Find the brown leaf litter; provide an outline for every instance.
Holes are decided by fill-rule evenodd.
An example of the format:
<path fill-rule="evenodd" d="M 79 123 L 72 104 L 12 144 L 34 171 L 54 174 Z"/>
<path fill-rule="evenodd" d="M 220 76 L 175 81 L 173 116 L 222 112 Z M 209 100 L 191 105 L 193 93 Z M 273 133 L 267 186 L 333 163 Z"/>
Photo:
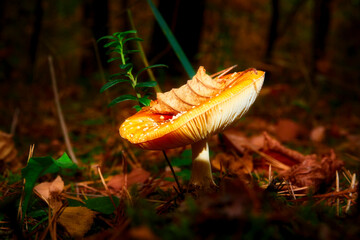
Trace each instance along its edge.
<path fill-rule="evenodd" d="M 95 215 L 96 215 L 95 212 L 85 207 L 66 207 L 63 211 L 59 217 L 58 221 L 67 231 L 73 238 L 83 238 L 85 234 L 89 231 L 93 223 Z"/>
<path fill-rule="evenodd" d="M 56 176 L 58 177 L 51 182 L 43 182 L 39 184 L 34 187 L 34 192 L 48 204 L 53 210 L 55 212 L 59 211 L 62 205 L 62 201 L 59 197 L 62 192 L 63 192 L 64 188 L 64 183 L 60 176 Z"/>
<path fill-rule="evenodd" d="M 8 167 L 10 167 L 10 169 L 18 169 L 20 165 L 20 163 L 17 159 L 17 150 L 16 150 L 12 135 L 4 132 L 0 131 L 0 169 L 4 169 Z"/>
<path fill-rule="evenodd" d="M 123 173 L 121 174 L 116 175 L 111 178 L 107 184 L 108 187 L 111 193 L 114 194 L 119 192 L 124 188 L 130 188 L 132 185 L 137 184 L 143 184 L 150 177 L 150 173 L 142 168 L 134 168 L 130 173 L 126 174 Z"/>
<path fill-rule="evenodd" d="M 322 184 L 328 184 L 334 179 L 336 170 L 339 170 L 344 164 L 342 160 L 338 159 L 334 151 L 332 149 L 328 154 L 321 156 L 316 155 L 318 154 L 304 155 L 283 145 L 277 140 L 265 132 L 262 135 L 263 140 L 259 140 L 259 136 L 255 137 L 257 143 L 264 143 L 260 147 L 252 143 L 252 140 L 245 137 L 239 132 L 232 130 L 224 132 L 224 138 L 226 142 L 236 149 L 239 153 L 244 154 L 246 161 L 248 161 L 248 152 L 250 151 L 258 153 L 261 157 L 260 164 L 254 164 L 255 170 L 268 169 L 270 164 L 272 167 L 272 176 L 276 171 L 279 175 L 280 179 L 283 178 L 292 184 L 297 187 L 307 187 L 317 191 Z M 232 163 L 241 159 L 234 159 L 234 157 L 222 158 L 223 162 L 223 167 L 229 168 L 231 172 L 238 172 L 236 171 L 238 164 Z M 220 169 L 218 160 L 216 157 L 213 164 L 215 168 Z"/>

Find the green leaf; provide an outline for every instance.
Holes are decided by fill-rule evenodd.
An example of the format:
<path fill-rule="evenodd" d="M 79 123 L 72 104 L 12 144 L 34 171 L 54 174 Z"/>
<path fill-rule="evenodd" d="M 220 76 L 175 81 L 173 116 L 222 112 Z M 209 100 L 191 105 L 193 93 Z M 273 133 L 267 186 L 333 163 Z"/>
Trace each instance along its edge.
<path fill-rule="evenodd" d="M 143 108 L 141 106 L 137 105 L 136 105 L 132 108 L 136 109 L 137 112 L 141 110 Z"/>
<path fill-rule="evenodd" d="M 144 40 L 138 37 L 131 37 L 133 38 L 128 38 L 123 41 L 123 43 L 125 43 L 129 41 L 144 41 Z"/>
<path fill-rule="evenodd" d="M 100 38 L 96 41 L 98 42 L 105 39 L 108 39 L 117 41 L 118 39 L 116 37 L 112 36 L 104 36 Z"/>
<path fill-rule="evenodd" d="M 120 102 L 130 100 L 137 100 L 137 97 L 132 95 L 130 95 L 126 94 L 128 95 L 123 95 L 114 99 L 108 106 L 110 107 Z"/>
<path fill-rule="evenodd" d="M 159 67 L 167 67 L 167 65 L 161 64 L 157 64 L 153 65 L 146 67 L 142 69 L 136 74 L 135 79 L 137 79 L 140 74 L 144 71 L 148 69 Z"/>
<path fill-rule="evenodd" d="M 66 169 L 73 169 L 73 170 L 78 168 L 77 166 L 70 158 L 65 152 L 61 157 L 54 162 L 55 164 L 56 165 L 61 168 Z"/>
<path fill-rule="evenodd" d="M 104 92 L 104 91 L 113 86 L 119 83 L 126 82 L 130 82 L 131 84 L 131 80 L 127 79 L 118 79 L 108 82 L 104 85 L 102 87 L 100 90 L 100 93 Z"/>
<path fill-rule="evenodd" d="M 126 35 L 131 34 L 135 34 L 138 32 L 135 30 L 130 30 L 126 31 L 117 33 L 117 37 L 120 38 L 124 38 Z"/>
<path fill-rule="evenodd" d="M 120 64 L 119 67 L 124 70 L 126 70 L 130 68 L 132 68 L 133 64 L 132 63 L 128 63 L 126 64 Z"/>
<path fill-rule="evenodd" d="M 107 50 L 105 54 L 108 55 L 112 54 L 110 53 L 115 53 L 116 52 L 117 53 L 114 48 L 111 48 Z"/>
<path fill-rule="evenodd" d="M 190 79 L 191 78 L 195 75 L 195 72 L 191 65 L 189 61 L 175 37 L 172 32 L 163 18 L 161 14 L 155 6 L 152 0 L 147 0 L 148 3 L 158 23 L 164 34 L 167 38 L 172 47 L 180 61 L 188 75 Z"/>
<path fill-rule="evenodd" d="M 113 57 L 115 58 L 111 58 L 108 60 L 106 61 L 109 63 L 116 60 L 121 60 L 121 57 Z"/>
<path fill-rule="evenodd" d="M 125 73 L 116 73 L 109 76 L 108 78 L 112 79 L 116 77 L 123 76 L 127 76 L 128 74 L 124 72 Z"/>
<path fill-rule="evenodd" d="M 28 213 L 28 217 L 29 216 L 33 218 L 41 217 L 44 216 L 48 215 L 47 211 L 44 209 L 37 209 L 39 210 L 35 210 Z"/>
<path fill-rule="evenodd" d="M 184 150 L 180 157 L 176 157 L 170 161 L 173 166 L 180 167 L 187 166 L 191 166 L 192 160 L 192 153 L 190 149 L 186 150 Z"/>
<path fill-rule="evenodd" d="M 147 82 L 143 82 L 137 83 L 135 87 L 155 87 L 157 84 L 157 82 L 153 81 L 149 81 Z"/>
<path fill-rule="evenodd" d="M 54 160 L 53 158 L 48 156 L 46 157 L 34 157 L 30 158 L 26 167 L 21 170 L 23 179 L 25 179 L 24 194 L 24 198 L 22 208 L 23 215 L 24 217 L 28 207 L 30 196 L 31 198 L 33 188 L 38 178 L 48 173 L 54 173 L 59 172 L 61 168 L 65 168 L 76 169 L 78 165 L 75 165 L 65 152 L 58 160 Z"/>
<path fill-rule="evenodd" d="M 120 44 L 116 41 L 111 41 L 113 42 L 110 42 L 104 45 L 104 48 L 113 47 L 115 47 L 119 45 Z"/>
<path fill-rule="evenodd" d="M 109 197 L 101 197 L 84 200 L 85 204 L 81 202 L 72 199 L 68 199 L 69 206 L 76 207 L 81 206 L 86 207 L 92 210 L 106 214 L 112 214 L 115 210 L 115 206 L 118 207 L 119 203 L 120 203 L 119 198 L 112 196 L 113 203 Z"/>
<path fill-rule="evenodd" d="M 139 50 L 127 50 L 123 52 L 125 53 L 123 54 L 128 54 L 137 53 L 141 51 Z"/>
<path fill-rule="evenodd" d="M 176 175 L 181 178 L 182 178 L 183 181 L 189 181 L 191 177 L 191 173 L 190 169 L 183 169 L 179 172 L 176 172 Z"/>
<path fill-rule="evenodd" d="M 113 196 L 112 199 L 114 202 L 114 204 L 113 203 L 109 197 L 102 197 L 85 200 L 86 205 L 85 206 L 90 209 L 92 210 L 106 214 L 110 214 L 114 212 L 115 210 L 115 205 L 117 207 L 119 204 L 120 203 L 119 198 Z"/>
<path fill-rule="evenodd" d="M 149 106 L 151 101 L 151 100 L 146 97 L 143 97 L 138 99 L 140 103 L 144 105 L 145 106 Z"/>

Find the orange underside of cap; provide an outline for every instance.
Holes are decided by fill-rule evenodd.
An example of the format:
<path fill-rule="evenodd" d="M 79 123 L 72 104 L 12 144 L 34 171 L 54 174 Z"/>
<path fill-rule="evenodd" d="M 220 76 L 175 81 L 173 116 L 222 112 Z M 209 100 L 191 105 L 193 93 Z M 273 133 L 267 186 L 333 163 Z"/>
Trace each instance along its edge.
<path fill-rule="evenodd" d="M 220 92 L 205 102 L 198 106 L 194 106 L 189 110 L 173 115 L 153 113 L 150 109 L 146 107 L 134 115 L 128 118 L 120 127 L 119 132 L 122 137 L 142 148 L 147 149 L 165 149 L 178 147 L 194 143 L 207 138 L 213 134 L 220 132 L 232 124 L 242 116 L 249 108 L 254 101 L 262 86 L 265 74 L 263 71 L 257 71 L 247 71 L 231 86 Z M 229 74 L 221 78 L 230 78 L 235 74 Z"/>

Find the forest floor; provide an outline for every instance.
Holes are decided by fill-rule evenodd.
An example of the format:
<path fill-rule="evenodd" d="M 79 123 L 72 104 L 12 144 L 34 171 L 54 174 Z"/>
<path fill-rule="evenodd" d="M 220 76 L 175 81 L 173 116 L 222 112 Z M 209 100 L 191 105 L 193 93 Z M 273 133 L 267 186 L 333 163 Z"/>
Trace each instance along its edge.
<path fill-rule="evenodd" d="M 338 94 L 325 88 L 315 94 L 303 87 L 292 84 L 266 84 L 249 112 L 237 125 L 209 140 L 214 179 L 219 189 L 209 192 L 186 192 L 191 170 L 191 151 L 188 147 L 166 151 L 178 176 L 181 186 L 179 190 L 161 151 L 149 151 L 138 149 L 121 139 L 118 132 L 119 124 L 136 111 L 125 102 L 108 109 L 106 95 L 97 93 L 101 85 L 79 84 L 59 85 L 60 100 L 75 154 L 80 162 L 78 166 L 73 165 L 64 152 L 68 152 L 65 146 L 50 84 L 43 87 L 33 84 L 18 84 L 1 83 L 0 122 L 1 129 L 0 142 L 0 167 L 1 171 L 0 202 L 0 238 L 68 239 L 85 237 L 92 239 L 218 239 L 230 238 L 242 239 L 277 239 L 302 238 L 325 239 L 355 239 L 360 235 L 358 200 L 358 172 L 360 164 L 360 130 L 359 107 L 354 100 L 343 98 Z M 11 128 L 14 136 L 7 135 Z M 34 152 L 28 150 L 34 144 Z M 27 185 L 23 188 L 24 178 Z"/>

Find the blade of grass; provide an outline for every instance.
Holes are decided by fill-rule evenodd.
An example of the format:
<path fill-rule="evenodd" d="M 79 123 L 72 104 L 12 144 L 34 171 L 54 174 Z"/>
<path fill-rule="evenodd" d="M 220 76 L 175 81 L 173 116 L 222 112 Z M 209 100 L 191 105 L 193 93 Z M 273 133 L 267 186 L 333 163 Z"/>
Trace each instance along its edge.
<path fill-rule="evenodd" d="M 55 72 L 54 67 L 53 60 L 52 56 L 48 56 L 48 60 L 51 77 L 52 84 L 54 95 L 55 102 L 58 115 L 62 132 L 64 137 L 66 147 L 72 160 L 75 164 L 79 165 L 79 162 L 76 157 L 74 153 L 67 128 L 64 117 L 61 107 L 59 99 L 57 86 Z"/>
<path fill-rule="evenodd" d="M 173 49 L 180 61 L 188 75 L 190 79 L 191 78 L 195 75 L 195 72 L 191 65 L 189 61 L 178 42 L 172 32 L 163 18 L 161 14 L 155 6 L 152 0 L 147 0 L 148 3 L 158 23 L 164 34 L 168 40 Z"/>

